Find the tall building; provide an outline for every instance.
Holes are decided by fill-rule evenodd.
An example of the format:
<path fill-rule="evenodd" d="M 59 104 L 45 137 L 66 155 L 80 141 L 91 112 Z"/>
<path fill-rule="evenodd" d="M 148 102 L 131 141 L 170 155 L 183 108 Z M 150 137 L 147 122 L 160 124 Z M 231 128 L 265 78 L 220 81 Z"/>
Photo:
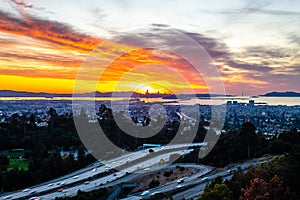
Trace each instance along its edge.
<path fill-rule="evenodd" d="M 248 106 L 253 107 L 255 102 L 253 101 L 255 100 L 249 100 Z"/>

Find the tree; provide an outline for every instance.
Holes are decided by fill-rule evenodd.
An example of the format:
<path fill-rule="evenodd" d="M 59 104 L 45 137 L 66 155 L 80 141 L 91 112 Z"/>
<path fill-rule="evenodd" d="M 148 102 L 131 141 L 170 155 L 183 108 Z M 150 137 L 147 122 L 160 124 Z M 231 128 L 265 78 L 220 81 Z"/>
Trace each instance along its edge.
<path fill-rule="evenodd" d="M 0 171 L 6 171 L 7 167 L 8 166 L 10 162 L 9 163 L 9 159 L 6 155 L 0 154 Z"/>
<path fill-rule="evenodd" d="M 300 145 L 294 145 L 289 155 L 281 159 L 281 162 L 279 163 L 280 167 L 279 169 L 279 173 L 278 173 L 284 182 L 285 183 L 288 185 L 292 192 L 296 193 L 296 194 L 299 200 L 300 196 L 300 190 L 299 192 L 300 184 Z"/>
<path fill-rule="evenodd" d="M 220 176 L 218 176 L 218 177 L 214 179 L 211 183 L 207 185 L 205 189 L 206 191 L 211 190 L 213 189 L 216 184 L 222 184 L 223 182 L 223 178 Z"/>
<path fill-rule="evenodd" d="M 243 137 L 244 141 L 244 142 L 247 146 L 247 154 L 248 158 L 251 158 L 255 156 L 256 155 L 255 148 L 255 143 L 257 138 L 257 134 L 254 132 L 256 131 L 256 127 L 250 122 L 245 122 L 242 126 L 240 131 L 240 135 Z"/>
<path fill-rule="evenodd" d="M 159 186 L 160 184 L 159 180 L 153 179 L 149 184 L 149 188 L 153 188 Z"/>
<path fill-rule="evenodd" d="M 79 166 L 84 166 L 86 161 L 85 156 L 84 148 L 81 144 L 78 149 L 78 160 Z"/>
<path fill-rule="evenodd" d="M 242 200 L 264 200 L 269 199 L 270 193 L 268 186 L 268 183 L 264 180 L 260 178 L 253 178 L 255 179 L 251 180 L 251 186 L 245 189 L 242 189 L 242 194 L 239 199 Z"/>
<path fill-rule="evenodd" d="M 205 190 L 205 192 L 197 199 L 202 200 L 233 200 L 233 195 L 229 188 L 228 188 L 226 184 L 222 183 L 223 184 L 214 184 L 214 186 L 209 188 L 210 189 Z"/>
<path fill-rule="evenodd" d="M 279 200 L 284 200 L 288 198 L 290 196 L 288 191 L 284 191 L 283 184 L 283 183 L 277 175 L 275 175 L 269 182 L 270 199 Z"/>
<path fill-rule="evenodd" d="M 219 176 L 206 186 L 204 192 L 199 198 L 199 200 L 233 200 L 233 194 L 231 190 L 229 189 L 227 185 L 223 183 L 223 178 L 220 176 Z"/>
<path fill-rule="evenodd" d="M 251 180 L 250 186 L 245 189 L 242 189 L 242 193 L 239 199 L 242 200 L 263 200 L 267 199 L 274 200 L 285 200 L 290 199 L 290 194 L 288 189 L 284 190 L 283 183 L 277 175 L 274 176 L 268 181 L 265 180 L 261 178 L 255 178 Z"/>
<path fill-rule="evenodd" d="M 32 113 L 29 118 L 29 121 L 31 125 L 34 125 L 35 123 L 35 117 L 33 113 Z"/>
<path fill-rule="evenodd" d="M 153 153 L 155 151 L 153 149 L 149 149 L 149 153 Z"/>

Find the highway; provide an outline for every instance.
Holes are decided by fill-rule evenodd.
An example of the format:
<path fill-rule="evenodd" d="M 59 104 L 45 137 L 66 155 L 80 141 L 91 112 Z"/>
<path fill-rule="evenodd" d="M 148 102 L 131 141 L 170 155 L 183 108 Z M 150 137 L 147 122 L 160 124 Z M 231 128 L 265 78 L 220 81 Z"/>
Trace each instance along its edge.
<path fill-rule="evenodd" d="M 239 166 L 244 171 L 246 171 L 249 167 L 250 165 L 255 166 L 259 165 L 264 162 L 271 161 L 272 159 L 267 160 L 263 158 L 259 158 L 261 159 L 255 159 L 242 164 L 239 164 L 226 169 L 222 171 L 218 172 L 206 177 L 206 181 L 205 179 L 204 181 L 202 177 L 198 182 L 196 182 L 194 186 L 187 189 L 183 191 L 181 191 L 171 197 L 175 200 L 180 200 L 184 198 L 187 199 L 198 199 L 198 195 L 199 197 L 203 192 L 207 184 L 219 176 L 220 176 L 224 179 L 230 180 L 232 176 L 232 172 L 238 169 Z"/>
<path fill-rule="evenodd" d="M 164 153 L 160 153 L 160 154 L 141 162 L 134 164 L 115 173 L 110 174 L 94 180 L 90 182 L 86 182 L 88 178 L 93 178 L 105 172 L 109 172 L 112 168 L 120 168 L 126 163 L 134 161 L 147 156 L 150 154 L 149 149 L 142 150 L 134 152 L 127 153 L 117 158 L 112 159 L 108 161 L 97 162 L 85 168 L 72 173 L 67 175 L 39 185 L 28 188 L 27 189 L 11 193 L 3 194 L 0 197 L 2 199 L 27 199 L 33 196 L 38 196 L 44 199 L 53 199 L 56 197 L 62 197 L 66 195 L 73 196 L 77 194 L 78 189 L 85 191 L 89 191 L 98 188 L 102 185 L 110 183 L 122 177 L 126 176 L 126 172 L 130 173 L 138 171 L 141 169 L 150 167 L 159 163 L 163 159 L 166 163 L 168 160 L 170 155 L 176 153 L 182 155 L 190 152 L 192 150 L 182 150 L 179 148 L 186 148 L 192 144 L 175 144 L 166 146 L 151 148 L 156 152 L 163 152 L 167 150 L 172 152 Z M 200 146 L 205 143 L 196 143 L 191 146 Z"/>
<path fill-rule="evenodd" d="M 153 198 L 155 194 L 164 194 L 162 195 L 171 194 L 175 194 L 171 197 L 175 200 L 188 199 L 192 199 L 197 198 L 204 191 L 206 184 L 213 180 L 217 177 L 220 176 L 226 179 L 230 179 L 232 175 L 232 171 L 236 170 L 240 166 L 242 170 L 246 170 L 251 165 L 255 166 L 260 164 L 263 162 L 270 161 L 263 158 L 259 158 L 261 159 L 256 159 L 240 164 L 235 165 L 217 172 L 213 172 L 207 176 L 203 175 L 209 173 L 197 174 L 193 175 L 186 179 L 181 183 L 176 182 L 178 181 L 171 182 L 162 186 L 159 186 L 148 190 L 147 195 L 143 195 L 143 192 L 138 193 L 130 195 L 122 200 L 139 199 L 149 199 Z"/>
<path fill-rule="evenodd" d="M 176 151 L 159 155 L 146 161 L 141 162 L 123 170 L 98 179 L 92 181 L 87 184 L 80 184 L 69 188 L 63 192 L 55 192 L 51 193 L 41 196 L 43 199 L 52 199 L 56 197 L 62 197 L 66 194 L 68 196 L 74 196 L 76 195 L 78 190 L 87 191 L 94 190 L 99 187 L 96 186 L 101 186 L 105 184 L 110 183 L 116 180 L 125 176 L 126 176 L 126 172 L 130 173 L 137 172 L 139 168 L 140 169 L 144 169 L 150 167 L 159 163 L 161 159 L 165 160 L 166 161 L 168 160 L 170 155 L 174 153 L 182 154 L 186 154 L 192 150 L 184 150 L 186 151 L 178 150 L 180 151 Z M 140 170 L 141 173 L 144 173 L 144 170 Z"/>

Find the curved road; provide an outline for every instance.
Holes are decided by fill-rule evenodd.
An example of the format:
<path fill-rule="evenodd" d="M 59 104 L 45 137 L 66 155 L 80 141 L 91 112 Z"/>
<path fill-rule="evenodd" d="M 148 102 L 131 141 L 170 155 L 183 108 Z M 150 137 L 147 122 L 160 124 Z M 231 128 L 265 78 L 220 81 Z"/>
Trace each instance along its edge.
<path fill-rule="evenodd" d="M 1 199 L 25 199 L 42 194 L 44 194 L 41 198 L 48 199 L 53 199 L 58 196 L 58 197 L 62 197 L 66 195 L 73 196 L 77 194 L 78 189 L 85 191 L 93 190 L 100 186 L 114 181 L 126 175 L 126 172 L 131 173 L 139 170 L 140 169 L 147 168 L 160 163 L 161 159 L 168 161 L 170 155 L 176 153 L 182 155 L 188 153 L 193 150 L 177 150 L 179 149 L 186 148 L 190 146 L 199 146 L 206 145 L 203 143 L 196 143 L 194 144 L 178 144 L 170 145 L 159 147 L 151 148 L 156 152 L 162 152 L 161 155 L 158 155 L 145 161 L 142 161 L 127 168 L 113 174 L 108 175 L 90 182 L 85 182 L 88 178 L 92 178 L 105 172 L 109 172 L 111 168 L 116 168 L 120 167 L 126 163 L 142 158 L 150 154 L 148 149 L 125 154 L 117 158 L 112 159 L 108 161 L 97 162 L 85 168 L 64 176 L 45 183 L 34 186 L 24 190 L 11 193 L 7 193 L 0 196 Z M 172 152 L 162 153 L 167 150 Z M 58 192 L 59 189 L 62 189 L 62 192 Z M 78 183 L 81 184 L 74 185 Z"/>

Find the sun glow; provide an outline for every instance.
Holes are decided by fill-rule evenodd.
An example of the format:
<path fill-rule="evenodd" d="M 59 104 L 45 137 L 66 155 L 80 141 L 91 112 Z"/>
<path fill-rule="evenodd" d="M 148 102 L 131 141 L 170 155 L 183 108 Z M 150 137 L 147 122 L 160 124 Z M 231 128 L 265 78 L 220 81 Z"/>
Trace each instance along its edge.
<path fill-rule="evenodd" d="M 139 87 L 134 90 L 135 92 L 143 94 L 172 94 L 173 92 L 168 88 L 156 83 L 146 83 L 148 84 L 139 85 Z"/>

